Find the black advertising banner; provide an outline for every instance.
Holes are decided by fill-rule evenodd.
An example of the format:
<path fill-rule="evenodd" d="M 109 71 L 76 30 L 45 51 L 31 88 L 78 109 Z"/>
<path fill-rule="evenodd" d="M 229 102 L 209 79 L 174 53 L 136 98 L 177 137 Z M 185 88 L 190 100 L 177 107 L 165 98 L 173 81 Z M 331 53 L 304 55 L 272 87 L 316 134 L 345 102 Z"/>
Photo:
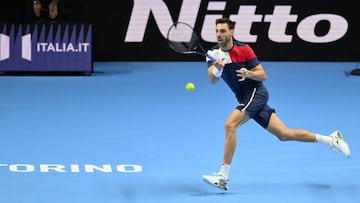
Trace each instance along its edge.
<path fill-rule="evenodd" d="M 183 21 L 193 26 L 201 38 L 206 48 L 213 46 L 216 42 L 215 33 L 215 18 L 230 17 L 236 24 L 234 37 L 238 40 L 245 42 L 251 45 L 261 60 L 278 61 L 360 61 L 360 50 L 358 36 L 360 36 L 360 19 L 355 5 L 356 1 L 347 2 L 322 0 L 312 1 L 295 0 L 291 1 L 277 0 L 255 0 L 251 1 L 233 0 L 134 0 L 109 1 L 81 0 L 77 1 L 63 0 L 66 13 L 72 21 L 93 23 L 93 42 L 94 60 L 99 61 L 158 61 L 205 60 L 200 56 L 184 56 L 170 50 L 165 39 L 168 28 L 176 21 Z"/>

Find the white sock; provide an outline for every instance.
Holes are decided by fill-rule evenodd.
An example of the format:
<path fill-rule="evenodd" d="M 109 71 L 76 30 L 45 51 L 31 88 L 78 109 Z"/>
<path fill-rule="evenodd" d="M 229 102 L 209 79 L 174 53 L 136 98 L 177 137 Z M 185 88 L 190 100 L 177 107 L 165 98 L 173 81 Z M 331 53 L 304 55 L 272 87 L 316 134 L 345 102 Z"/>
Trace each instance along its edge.
<path fill-rule="evenodd" d="M 219 172 L 225 179 L 229 179 L 228 178 L 230 167 L 230 165 L 228 164 L 223 163 Z"/>
<path fill-rule="evenodd" d="M 316 136 L 316 142 L 322 143 L 324 144 L 331 145 L 332 141 L 332 137 L 328 136 L 321 135 L 319 134 L 315 134 Z"/>

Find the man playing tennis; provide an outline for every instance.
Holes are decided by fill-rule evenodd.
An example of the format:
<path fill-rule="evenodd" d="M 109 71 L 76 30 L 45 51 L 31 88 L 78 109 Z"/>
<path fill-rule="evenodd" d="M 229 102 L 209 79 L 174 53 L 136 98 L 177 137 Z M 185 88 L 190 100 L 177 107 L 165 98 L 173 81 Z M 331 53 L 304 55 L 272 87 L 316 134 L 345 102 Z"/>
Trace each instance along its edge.
<path fill-rule="evenodd" d="M 227 119 L 224 126 L 226 139 L 224 148 L 223 161 L 219 172 L 211 175 L 205 175 L 202 177 L 204 181 L 224 190 L 228 190 L 229 172 L 236 146 L 236 132 L 238 128 L 252 118 L 265 129 L 276 136 L 280 141 L 287 141 L 291 140 L 303 142 L 317 142 L 329 145 L 331 149 L 342 152 L 346 157 L 350 157 L 350 150 L 341 133 L 337 130 L 327 136 L 313 133 L 305 130 L 289 128 L 282 122 L 276 114 L 274 109 L 270 107 L 267 103 L 269 96 L 268 92 L 262 81 L 266 80 L 267 76 L 262 66 L 254 52 L 249 45 L 233 40 L 234 24 L 230 19 L 224 18 L 216 19 L 216 35 L 218 44 L 207 53 L 217 58 L 215 62 L 208 60 L 208 74 L 210 82 L 214 85 L 221 77 L 234 93 L 239 104 L 232 112 Z"/>

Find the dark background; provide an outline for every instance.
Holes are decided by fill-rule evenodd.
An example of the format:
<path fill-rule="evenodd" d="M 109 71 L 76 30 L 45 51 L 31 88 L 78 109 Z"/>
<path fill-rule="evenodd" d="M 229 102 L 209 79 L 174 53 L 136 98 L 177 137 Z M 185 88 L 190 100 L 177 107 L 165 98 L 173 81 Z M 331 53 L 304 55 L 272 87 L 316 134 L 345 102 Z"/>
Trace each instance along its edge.
<path fill-rule="evenodd" d="M 153 18 L 149 20 L 144 40 L 142 43 L 124 43 L 125 36 L 133 6 L 133 0 L 63 0 L 66 18 L 70 22 L 84 22 L 93 24 L 93 59 L 96 61 L 169 61 L 186 60 L 190 61 L 199 60 L 203 60 L 203 58 L 198 56 L 183 56 L 170 50 L 164 38 L 159 32 Z M 298 14 L 298 23 L 307 16 L 322 13 L 329 13 L 343 16 L 348 21 L 349 25 L 348 31 L 344 37 L 337 41 L 326 44 L 313 44 L 305 42 L 299 38 L 294 34 L 293 42 L 284 44 L 277 43 L 270 41 L 267 37 L 268 24 L 264 23 L 254 23 L 252 33 L 258 34 L 258 38 L 257 43 L 250 43 L 260 59 L 270 61 L 360 61 L 360 51 L 358 38 L 360 35 L 359 16 L 357 15 L 355 2 L 331 1 L 326 0 L 308 1 L 295 0 L 293 1 L 232 1 L 228 0 L 224 16 L 236 13 L 239 5 L 257 5 L 257 9 L 256 13 L 263 14 L 271 14 L 275 5 L 292 5 L 292 14 Z M 0 21 L 5 22 L 24 22 L 25 5 L 24 0 L 7 1 L 0 9 Z M 164 0 L 168 7 L 175 20 L 182 2 L 181 0 Z M 287 28 L 289 33 L 296 33 L 296 23 L 289 23 Z M 206 13 L 199 13 L 197 24 L 201 25 Z M 203 0 L 200 9 L 206 10 L 209 0 Z M 319 23 L 319 30 L 326 29 L 328 25 Z M 204 43 L 206 48 L 213 45 Z"/>

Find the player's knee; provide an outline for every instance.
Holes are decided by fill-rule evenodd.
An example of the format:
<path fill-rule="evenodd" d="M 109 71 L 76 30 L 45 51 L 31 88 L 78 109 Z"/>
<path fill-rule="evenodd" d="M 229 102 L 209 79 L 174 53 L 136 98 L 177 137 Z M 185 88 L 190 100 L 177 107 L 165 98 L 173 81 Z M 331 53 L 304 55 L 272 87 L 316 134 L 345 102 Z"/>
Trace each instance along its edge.
<path fill-rule="evenodd" d="M 281 141 L 286 141 L 290 140 L 290 135 L 288 130 L 283 130 L 285 131 L 281 131 L 281 132 L 276 134 L 277 138 Z"/>
<path fill-rule="evenodd" d="M 230 122 L 226 122 L 224 126 L 226 132 L 235 132 L 236 130 L 236 125 L 235 124 Z"/>

